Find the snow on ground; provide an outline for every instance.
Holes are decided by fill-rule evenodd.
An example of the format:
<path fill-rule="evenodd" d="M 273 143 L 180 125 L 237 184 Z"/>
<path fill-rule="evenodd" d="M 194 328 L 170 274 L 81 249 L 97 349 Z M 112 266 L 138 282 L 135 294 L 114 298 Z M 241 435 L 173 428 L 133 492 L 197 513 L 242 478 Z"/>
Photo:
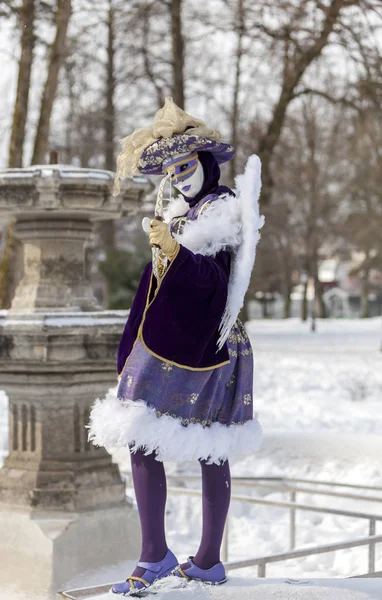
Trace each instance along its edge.
<path fill-rule="evenodd" d="M 283 322 L 277 321 L 252 321 L 246 325 L 254 347 L 255 367 L 255 408 L 260 414 L 261 422 L 265 431 L 276 428 L 289 431 L 293 429 L 350 433 L 368 433 L 380 434 L 382 427 L 382 355 L 380 351 L 382 339 L 381 318 L 366 321 L 358 320 L 343 321 L 337 320 L 319 321 L 316 334 L 311 332 L 309 323 L 303 324 L 295 319 Z"/>
<path fill-rule="evenodd" d="M 264 442 L 257 454 L 232 464 L 232 475 L 301 477 L 382 487 L 382 387 L 381 318 L 369 320 L 338 320 L 318 321 L 316 334 L 310 331 L 310 324 L 293 319 L 286 321 L 251 321 L 246 325 L 254 347 L 255 365 L 255 408 L 264 431 Z M 288 550 L 289 516 L 288 510 L 233 501 L 231 506 L 229 524 L 229 561 L 266 555 Z M 367 551 L 366 547 L 351 549 L 268 565 L 266 575 L 270 578 L 298 578 L 347 577 L 367 572 Z M 297 531 L 296 544 L 297 548 L 361 537 L 368 534 L 368 521 L 347 517 L 297 511 Z M 200 499 L 170 495 L 167 508 L 168 543 L 181 560 L 196 552 L 200 535 Z M 382 515 L 382 488 L 379 502 L 342 499 L 299 493 L 296 501 L 309 504 Z M 239 487 L 232 491 L 245 495 L 253 494 L 272 500 L 290 500 L 285 493 Z M 116 579 L 116 567 L 110 570 L 81 577 L 82 585 L 92 585 Z M 0 452 L 6 448 L 6 397 L 0 393 Z M 194 464 L 178 466 L 168 464 L 168 473 L 198 473 L 198 466 Z M 248 568 L 231 572 L 234 577 L 257 577 L 256 569 Z M 128 471 L 128 457 L 123 451 L 114 456 L 123 470 Z M 378 544 L 376 554 L 376 569 L 382 571 L 382 544 Z M 261 598 L 290 598 L 276 591 Z M 377 533 L 382 533 L 382 524 L 377 522 Z"/>
<path fill-rule="evenodd" d="M 285 580 L 269 579 L 265 583 L 264 579 L 230 578 L 224 586 L 206 586 L 195 581 L 187 583 L 171 576 L 154 585 L 148 595 L 155 595 L 157 600 L 217 600 L 237 600 L 238 596 L 242 600 L 380 600 L 380 582 L 376 579 L 335 580 L 331 579 L 307 580 Z M 81 592 L 73 591 L 73 598 L 83 598 L 87 600 L 109 600 L 113 596 L 107 592 L 111 584 Z"/>

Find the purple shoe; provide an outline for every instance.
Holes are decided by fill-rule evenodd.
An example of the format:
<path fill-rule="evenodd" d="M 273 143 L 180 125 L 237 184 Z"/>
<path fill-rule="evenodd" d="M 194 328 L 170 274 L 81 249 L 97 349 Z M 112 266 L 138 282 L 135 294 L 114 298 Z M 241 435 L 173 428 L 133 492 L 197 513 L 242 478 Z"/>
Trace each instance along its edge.
<path fill-rule="evenodd" d="M 179 564 L 174 554 L 169 550 L 163 560 L 158 562 L 138 562 L 137 566 L 144 568 L 146 570 L 143 577 L 129 576 L 125 582 L 114 584 L 111 589 L 111 592 L 126 596 L 131 596 L 138 595 L 151 586 L 155 582 L 173 573 L 178 568 Z"/>
<path fill-rule="evenodd" d="M 217 585 L 225 583 L 227 581 L 224 567 L 222 562 L 220 562 L 208 569 L 203 569 L 198 567 L 192 560 L 195 557 L 190 557 L 186 560 L 191 566 L 185 571 L 179 566 L 176 570 L 174 574 L 179 577 L 182 577 L 188 580 L 196 580 L 212 585 Z"/>

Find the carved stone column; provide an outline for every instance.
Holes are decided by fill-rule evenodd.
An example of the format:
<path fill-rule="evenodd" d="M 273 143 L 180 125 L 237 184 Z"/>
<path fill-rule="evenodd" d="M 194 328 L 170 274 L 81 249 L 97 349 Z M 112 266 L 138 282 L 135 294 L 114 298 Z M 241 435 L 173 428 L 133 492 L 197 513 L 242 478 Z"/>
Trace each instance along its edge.
<path fill-rule="evenodd" d="M 9 453 L 0 472 L 0 564 L 7 566 L 0 569 L 0 589 L 16 580 L 21 586 L 20 573 L 28 567 L 33 575 L 26 583 L 28 590 L 49 597 L 72 577 L 86 569 L 137 557 L 139 542 L 138 515 L 126 501 L 124 486 L 117 466 L 105 450 L 87 443 L 87 426 L 91 404 L 116 384 L 116 350 L 127 315 L 127 311 L 102 311 L 98 306 L 84 268 L 84 244 L 92 232 L 94 220 L 117 218 L 134 211 L 147 188 L 147 182 L 142 179 L 125 183 L 121 195 L 115 199 L 111 193 L 113 177 L 111 172 L 73 168 L 58 165 L 0 171 L 0 218 L 15 221 L 15 231 L 24 246 L 24 275 L 18 286 L 9 311 L 0 311 L 0 389 L 4 389 L 9 399 Z"/>

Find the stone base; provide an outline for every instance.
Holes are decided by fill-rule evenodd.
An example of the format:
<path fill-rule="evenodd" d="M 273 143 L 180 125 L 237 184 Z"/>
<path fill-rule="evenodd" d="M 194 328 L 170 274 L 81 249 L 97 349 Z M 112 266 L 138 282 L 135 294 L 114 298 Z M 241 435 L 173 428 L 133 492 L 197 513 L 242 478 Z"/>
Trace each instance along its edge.
<path fill-rule="evenodd" d="M 63 513 L 47 518 L 40 518 L 24 512 L 14 512 L 0 509 L 0 599 L 22 598 L 29 599 L 48 600 L 56 597 L 57 590 L 65 588 L 65 584 L 85 571 L 100 568 L 130 559 L 136 561 L 139 556 L 141 539 L 137 512 L 127 504 L 125 506 L 69 515 Z"/>
<path fill-rule="evenodd" d="M 117 467 L 103 448 L 97 448 L 87 440 L 90 409 L 95 399 L 103 396 L 111 385 L 116 385 L 115 355 L 118 342 L 126 320 L 126 311 L 108 311 L 96 313 L 62 315 L 57 313 L 13 315 L 6 311 L 0 311 L 0 389 L 4 389 L 9 399 L 9 453 L 0 472 L 0 504 L 49 511 L 75 513 L 125 503 L 125 490 Z"/>

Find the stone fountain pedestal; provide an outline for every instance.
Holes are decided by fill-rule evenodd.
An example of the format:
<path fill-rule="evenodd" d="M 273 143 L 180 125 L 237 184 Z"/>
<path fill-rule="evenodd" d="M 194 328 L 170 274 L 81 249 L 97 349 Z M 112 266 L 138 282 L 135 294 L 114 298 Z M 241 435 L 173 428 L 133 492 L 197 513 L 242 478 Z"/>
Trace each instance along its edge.
<path fill-rule="evenodd" d="M 24 244 L 24 275 L 17 289 L 9 311 L 0 311 L 0 389 L 4 389 L 9 399 L 9 453 L 0 472 L 0 590 L 10 585 L 49 598 L 70 579 L 86 570 L 137 558 L 140 544 L 138 517 L 125 498 L 125 489 L 118 467 L 104 449 L 95 447 L 86 440 L 90 405 L 109 388 L 117 385 L 116 350 L 128 311 L 101 311 L 87 279 L 84 261 L 84 244 L 91 233 L 94 220 L 114 219 L 134 211 L 148 186 L 143 179 L 127 182 L 118 198 L 111 196 L 113 174 L 106 171 L 79 169 L 57 165 L 0 171 L 0 219 L 15 219 L 15 232 Z"/>

